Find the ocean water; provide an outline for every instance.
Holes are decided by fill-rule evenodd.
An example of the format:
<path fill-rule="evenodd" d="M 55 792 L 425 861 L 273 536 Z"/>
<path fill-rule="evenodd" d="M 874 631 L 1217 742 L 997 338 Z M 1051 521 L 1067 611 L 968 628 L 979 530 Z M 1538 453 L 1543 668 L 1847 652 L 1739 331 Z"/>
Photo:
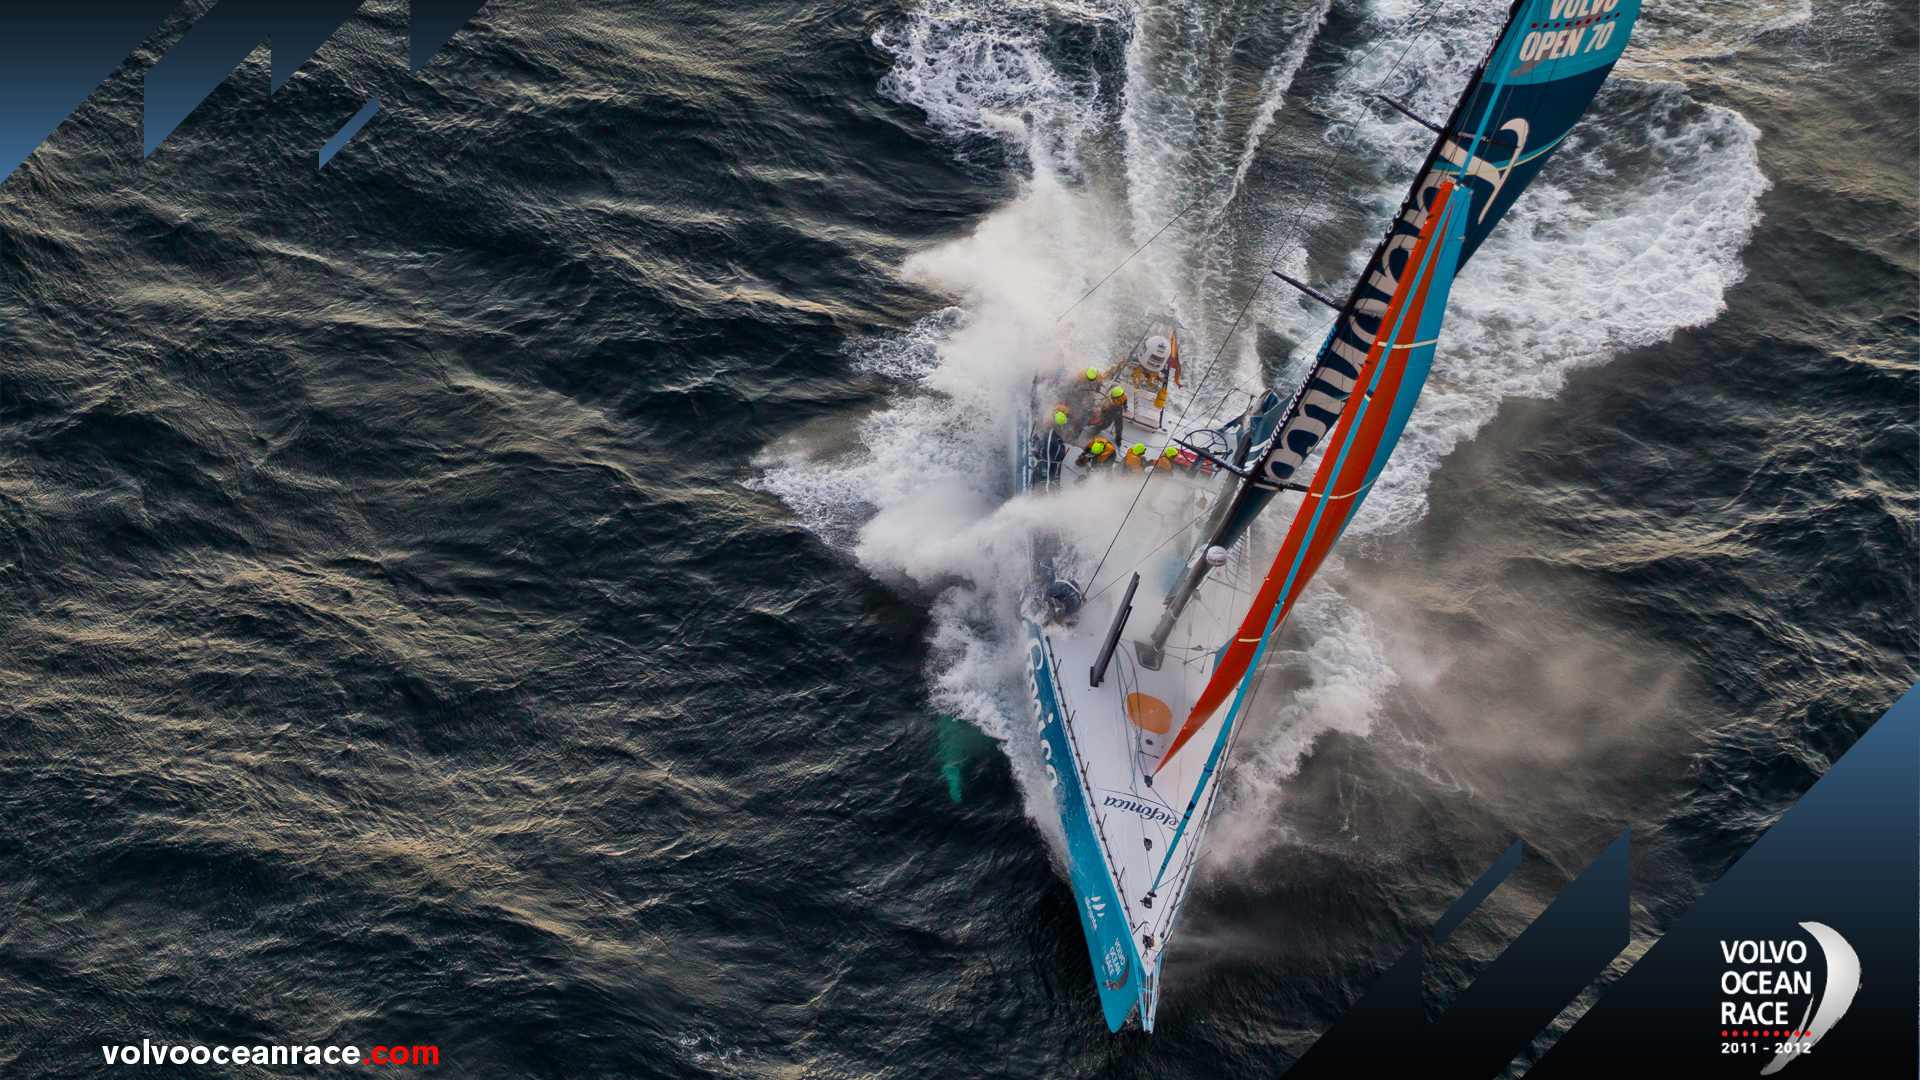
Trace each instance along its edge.
<path fill-rule="evenodd" d="M 1110 350 L 1145 309 L 1172 310 L 1192 331 L 1197 417 L 1298 372 L 1325 323 L 1303 300 L 1260 284 L 1270 263 L 1336 288 L 1355 272 L 1424 149 L 1424 131 L 1365 102 L 1377 90 L 1439 113 L 1485 47 L 1501 12 L 1461 0 L 822 4 L 492 3 L 415 79 L 404 76 L 405 3 L 374 0 L 270 101 L 262 50 L 146 161 L 140 160 L 140 75 L 205 5 L 177 12 L 0 192 L 0 1061 L 11 1076 L 106 1074 L 100 1043 L 431 1043 L 461 1076 L 1209 1076 L 1278 1072 L 1518 837 L 1528 858 L 1429 964 L 1429 1008 L 1440 1009 L 1624 827 L 1635 831 L 1633 959 L 1917 677 L 1916 14 L 1898 3 L 1651 3 L 1596 108 L 1459 280 L 1434 380 L 1391 467 L 1271 661 L 1172 950 L 1157 1034 L 1106 1033 L 1033 760 L 1007 640 L 1011 550 L 1036 525 L 1107 535 L 1123 510 L 1092 490 L 1071 507 L 1009 499 L 1005 393 L 1068 354 Z M 378 88 L 382 111 L 322 170 L 313 153 Z M 1063 319 L 1061 311 L 1156 234 L 1153 243 Z"/>

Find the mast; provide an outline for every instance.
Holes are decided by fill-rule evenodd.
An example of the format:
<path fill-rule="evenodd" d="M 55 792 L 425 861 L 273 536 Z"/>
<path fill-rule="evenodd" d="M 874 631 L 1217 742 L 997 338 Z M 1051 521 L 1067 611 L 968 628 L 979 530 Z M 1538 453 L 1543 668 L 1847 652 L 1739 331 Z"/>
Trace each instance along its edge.
<path fill-rule="evenodd" d="M 1225 488 L 1210 513 L 1202 540 L 1190 553 L 1180 579 L 1165 599 L 1163 613 L 1147 641 L 1134 642 L 1138 663 L 1150 670 L 1159 670 L 1163 659 L 1165 644 L 1189 601 L 1212 569 L 1224 562 L 1224 557 L 1214 554 L 1250 487 L 1249 477 L 1242 468 L 1251 450 L 1264 443 L 1272 429 L 1271 420 L 1279 403 L 1278 395 L 1270 391 L 1261 400 L 1249 408 L 1241 435 L 1227 464 Z"/>

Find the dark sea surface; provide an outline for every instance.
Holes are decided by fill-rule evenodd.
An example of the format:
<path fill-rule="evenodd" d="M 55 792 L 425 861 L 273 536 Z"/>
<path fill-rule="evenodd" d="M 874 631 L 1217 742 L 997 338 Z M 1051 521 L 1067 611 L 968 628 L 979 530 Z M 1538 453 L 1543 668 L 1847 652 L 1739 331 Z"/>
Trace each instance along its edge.
<path fill-rule="evenodd" d="M 1395 480 L 1277 659 L 1169 959 L 1157 1033 L 1105 1031 L 1075 910 L 1007 720 L 984 571 L 941 545 L 994 513 L 991 482 L 959 525 L 899 494 L 967 452 L 966 343 L 1028 279 L 1020 246 L 1060 220 L 1115 221 L 1104 247 L 1040 282 L 1088 284 L 1201 191 L 1225 192 L 1155 246 L 1130 297 L 1189 280 L 1182 317 L 1272 375 L 1298 360 L 1307 312 L 1269 294 L 1236 339 L 1224 328 L 1273 257 L 1337 280 L 1376 233 L 1419 139 L 1341 113 L 1340 81 L 1391 37 L 1405 92 L 1440 112 L 1495 24 L 1300 0 L 1159 6 L 494 1 L 415 78 L 405 75 L 406 4 L 375 0 L 270 101 L 262 49 L 145 162 L 140 159 L 141 74 L 207 4 L 177 12 L 0 191 L 0 1075 L 170 1075 L 103 1064 L 101 1043 L 435 1043 L 448 1076 L 1270 1076 L 1296 1057 L 1517 838 L 1528 858 L 1430 962 L 1429 1008 L 1440 1008 L 1625 827 L 1635 832 L 1634 959 L 1920 675 L 1916 323 L 1916 16 L 1911 4 L 1651 5 L 1595 115 L 1461 280 L 1456 332 Z M 381 111 L 322 171 L 313 153 L 377 90 Z"/>

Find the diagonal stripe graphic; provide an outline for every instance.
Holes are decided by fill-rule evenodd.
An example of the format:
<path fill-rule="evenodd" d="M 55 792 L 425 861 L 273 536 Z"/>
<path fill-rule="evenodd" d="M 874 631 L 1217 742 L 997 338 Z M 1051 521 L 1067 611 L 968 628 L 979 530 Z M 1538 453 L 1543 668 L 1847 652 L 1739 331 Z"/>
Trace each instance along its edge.
<path fill-rule="evenodd" d="M 1351 1078 L 1358 1069 L 1373 1075 L 1413 1075 L 1480 1080 L 1498 1075 L 1625 949 L 1629 941 L 1629 832 L 1622 832 L 1431 1025 L 1423 1025 L 1422 987 L 1423 946 L 1417 943 L 1286 1072 L 1290 1078 Z M 1449 933 L 1520 861 L 1517 841 L 1440 921 Z"/>
<path fill-rule="evenodd" d="M 381 97 L 377 94 L 365 105 L 325 144 L 321 148 L 318 154 L 318 168 L 324 168 L 328 162 L 372 117 L 377 111 L 380 105 Z"/>

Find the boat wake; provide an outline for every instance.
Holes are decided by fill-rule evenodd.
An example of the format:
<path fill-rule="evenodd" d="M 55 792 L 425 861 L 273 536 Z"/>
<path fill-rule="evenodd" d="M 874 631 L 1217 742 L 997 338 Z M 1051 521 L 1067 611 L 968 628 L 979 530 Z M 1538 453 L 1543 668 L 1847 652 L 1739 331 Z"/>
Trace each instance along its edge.
<path fill-rule="evenodd" d="M 910 328 L 849 343 L 850 362 L 898 381 L 894 399 L 859 423 L 856 449 L 795 438 L 766 450 L 755 486 L 778 495 L 813 529 L 880 578 L 925 590 L 935 598 L 929 693 L 934 705 L 1002 740 L 1035 818 L 1059 844 L 1059 824 L 1030 720 L 1016 604 L 1032 573 L 1023 546 L 1036 529 L 1053 529 L 1096 557 L 1125 517 L 1133 486 L 1096 481 L 1046 500 L 1013 495 L 1008 484 L 1015 404 L 1036 375 L 1118 356 L 1146 310 L 1172 310 L 1190 329 L 1189 389 L 1220 358 L 1188 413 L 1196 421 L 1232 386 L 1290 389 L 1324 335 L 1328 314 L 1288 291 L 1263 287 L 1234 335 L 1226 333 L 1269 264 L 1323 275 L 1314 284 L 1345 290 L 1432 140 L 1424 128 L 1369 104 L 1365 92 L 1381 87 L 1430 114 L 1456 95 L 1505 13 L 1462 3 L 1375 3 L 1336 40 L 1320 0 L 1214 5 L 1030 4 L 938 0 L 874 37 L 895 62 L 878 91 L 921 110 L 957 156 L 1010 169 L 1019 192 L 969 233 L 909 258 L 900 272 L 953 302 Z M 1553 397 L 1571 372 L 1715 319 L 1743 272 L 1740 253 L 1758 220 L 1757 131 L 1733 111 L 1693 101 L 1679 84 L 1616 80 L 1456 283 L 1433 376 L 1399 447 L 1347 535 L 1380 538 L 1402 532 L 1423 518 L 1431 472 L 1511 397 Z M 1366 611 L 1345 594 L 1338 553 L 1291 617 L 1296 651 L 1274 648 L 1266 662 L 1297 674 L 1242 737 L 1213 833 L 1214 864 L 1228 866 L 1285 840 L 1271 800 L 1325 732 L 1368 736 L 1399 678 Z M 1064 319 L 1059 315 L 1170 219 L 1174 226 Z M 1331 184 L 1311 183 L 1334 153 L 1341 155 Z M 1107 567 L 1091 587 L 1101 590 L 1124 568 Z M 1303 83 L 1302 71 L 1340 70 Z"/>

